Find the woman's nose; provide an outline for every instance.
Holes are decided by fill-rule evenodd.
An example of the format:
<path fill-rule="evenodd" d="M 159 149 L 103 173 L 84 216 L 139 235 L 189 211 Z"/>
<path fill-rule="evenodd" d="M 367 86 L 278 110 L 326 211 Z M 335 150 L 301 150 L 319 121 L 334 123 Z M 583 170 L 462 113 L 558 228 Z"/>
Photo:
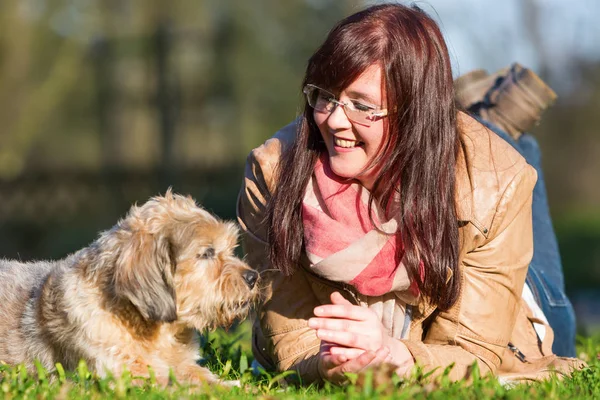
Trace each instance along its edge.
<path fill-rule="evenodd" d="M 336 105 L 336 106 L 330 114 L 327 120 L 327 125 L 331 130 L 335 130 L 350 129 L 352 126 L 344 110 L 344 106 L 340 105 Z"/>

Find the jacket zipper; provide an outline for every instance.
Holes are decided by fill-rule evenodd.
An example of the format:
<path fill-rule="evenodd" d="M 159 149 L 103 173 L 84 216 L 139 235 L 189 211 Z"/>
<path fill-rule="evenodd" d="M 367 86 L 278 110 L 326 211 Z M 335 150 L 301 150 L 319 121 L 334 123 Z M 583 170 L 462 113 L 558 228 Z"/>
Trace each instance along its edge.
<path fill-rule="evenodd" d="M 521 362 L 525 363 L 528 362 L 526 357 L 515 345 L 510 342 L 509 341 L 507 346 Z"/>

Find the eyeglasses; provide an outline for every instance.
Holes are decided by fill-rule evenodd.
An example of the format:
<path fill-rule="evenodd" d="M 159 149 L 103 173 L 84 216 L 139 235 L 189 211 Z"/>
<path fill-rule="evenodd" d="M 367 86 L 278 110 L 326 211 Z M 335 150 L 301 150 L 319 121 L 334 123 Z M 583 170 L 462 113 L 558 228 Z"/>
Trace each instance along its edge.
<path fill-rule="evenodd" d="M 388 115 L 387 109 L 381 109 L 376 106 L 366 104 L 354 99 L 348 99 L 348 101 L 342 102 L 336 99 L 334 94 L 311 84 L 307 84 L 302 90 L 305 95 L 308 103 L 315 111 L 326 113 L 330 113 L 334 111 L 337 106 L 342 106 L 347 117 L 351 121 L 366 126 L 370 126 L 373 121 Z"/>

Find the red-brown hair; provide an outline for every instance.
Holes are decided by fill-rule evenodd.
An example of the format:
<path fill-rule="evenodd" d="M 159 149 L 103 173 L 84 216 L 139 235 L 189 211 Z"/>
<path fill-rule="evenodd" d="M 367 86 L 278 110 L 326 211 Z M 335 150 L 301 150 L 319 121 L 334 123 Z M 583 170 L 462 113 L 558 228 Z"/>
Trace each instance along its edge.
<path fill-rule="evenodd" d="M 437 24 L 424 12 L 416 6 L 409 7 L 397 4 L 386 4 L 369 7 L 340 21 L 330 32 L 325 41 L 309 60 L 303 84 L 312 83 L 338 94 L 371 65 L 379 63 L 383 71 L 382 91 L 386 93 L 388 116 L 385 136 L 379 156 L 374 161 L 379 167 L 379 176 L 372 187 L 370 203 L 376 198 L 387 208 L 387 202 L 398 191 L 401 200 L 398 239 L 403 245 L 397 258 L 403 260 L 410 277 L 416 281 L 420 291 L 441 309 L 447 309 L 457 300 L 460 288 L 458 261 L 459 238 L 455 204 L 455 164 L 460 142 L 457 130 L 452 73 L 447 47 Z M 326 150 L 313 116 L 313 110 L 306 104 L 298 125 L 298 134 L 294 143 L 283 155 L 279 165 L 278 186 L 269 204 L 267 215 L 269 229 L 270 257 L 273 266 L 290 275 L 299 264 L 303 248 L 303 235 L 301 205 L 305 189 L 319 154 Z M 425 264 L 424 280 L 419 271 L 420 260 Z M 448 283 L 448 269 L 454 274 Z"/>

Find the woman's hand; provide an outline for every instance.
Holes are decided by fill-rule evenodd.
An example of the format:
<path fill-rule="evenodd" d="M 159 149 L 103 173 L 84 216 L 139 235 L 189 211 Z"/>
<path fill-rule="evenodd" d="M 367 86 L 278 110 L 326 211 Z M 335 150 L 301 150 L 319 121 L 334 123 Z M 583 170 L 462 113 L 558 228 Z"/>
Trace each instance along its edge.
<path fill-rule="evenodd" d="M 383 362 L 387 362 L 398 366 L 397 373 L 404 375 L 409 372 L 414 364 L 414 359 L 406 347 L 401 341 L 391 338 L 386 331 L 375 312 L 367 308 L 354 305 L 347 301 L 338 291 L 331 294 L 332 304 L 315 307 L 314 312 L 317 317 L 309 319 L 308 326 L 317 330 L 317 335 L 322 342 L 327 342 L 326 351 L 322 357 L 327 366 L 341 367 L 345 363 L 355 360 L 356 366 L 361 365 L 360 370 L 366 366 L 372 366 Z M 383 349 L 389 349 L 387 356 L 382 359 L 376 355 L 382 355 Z M 343 371 L 347 372 L 358 372 L 356 371 Z"/>
<path fill-rule="evenodd" d="M 322 340 L 319 355 L 319 372 L 322 378 L 333 383 L 342 384 L 347 380 L 346 373 L 357 373 L 368 367 L 378 365 L 385 361 L 389 355 L 389 349 L 386 347 L 382 347 L 375 352 L 371 351 L 364 351 L 357 357 L 349 360 L 345 355 L 335 354 L 331 353 L 332 344 Z"/>
<path fill-rule="evenodd" d="M 317 318 L 311 318 L 308 322 L 309 327 L 317 330 L 317 335 L 321 340 L 333 343 L 333 354 L 346 355 L 349 359 L 354 358 L 366 351 L 370 350 L 374 352 L 386 344 L 386 338 L 390 339 L 378 317 L 373 311 L 368 308 L 354 305 L 347 300 L 339 292 L 333 292 L 331 296 L 332 305 L 319 306 L 314 309 L 314 313 Z"/>

